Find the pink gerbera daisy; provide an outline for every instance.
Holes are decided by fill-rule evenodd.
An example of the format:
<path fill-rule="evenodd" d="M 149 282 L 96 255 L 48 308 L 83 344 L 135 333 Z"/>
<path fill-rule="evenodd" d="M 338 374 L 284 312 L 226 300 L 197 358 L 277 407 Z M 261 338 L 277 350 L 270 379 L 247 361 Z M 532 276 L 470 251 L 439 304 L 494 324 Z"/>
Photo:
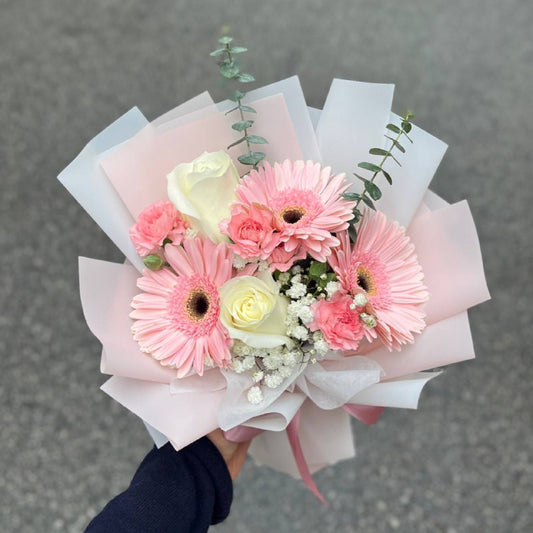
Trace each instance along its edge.
<path fill-rule="evenodd" d="M 378 336 L 389 349 L 400 349 L 401 345 L 414 342 L 413 333 L 420 333 L 425 327 L 424 318 L 425 314 L 420 305 L 428 300 L 428 293 L 423 283 L 423 274 L 412 243 L 398 223 L 388 221 L 383 213 L 366 211 L 358 228 L 356 243 L 352 247 L 347 232 L 340 234 L 340 247 L 334 250 L 329 262 L 337 275 L 343 289 L 354 296 L 360 293 L 365 294 L 368 304 L 361 311 L 376 318 L 375 328 L 366 328 L 366 334 L 369 340 Z"/>
<path fill-rule="evenodd" d="M 295 255 L 308 253 L 318 261 L 324 262 L 331 253 L 331 249 L 339 245 L 339 240 L 332 234 L 347 229 L 349 220 L 353 218 L 354 203 L 340 196 L 349 186 L 344 179 L 344 174 L 332 176 L 330 167 L 323 168 L 317 163 L 300 161 L 292 162 L 287 160 L 281 164 L 270 165 L 266 162 L 263 167 L 252 171 L 241 182 L 236 191 L 238 202 L 246 206 L 258 204 L 268 207 L 274 215 L 276 228 L 286 253 Z"/>
<path fill-rule="evenodd" d="M 143 351 L 148 353 L 163 365 L 177 367 L 179 377 L 185 376 L 193 367 L 202 376 L 205 361 L 224 367 L 229 363 L 231 341 L 227 331 L 220 321 L 218 288 L 232 277 L 233 254 L 226 243 L 216 244 L 205 238 L 198 237 L 184 239 L 182 246 L 166 245 L 164 253 L 170 267 L 155 271 L 145 270 L 137 285 L 144 291 L 132 300 L 134 310 L 130 315 L 135 321 L 132 327 L 133 336 Z"/>

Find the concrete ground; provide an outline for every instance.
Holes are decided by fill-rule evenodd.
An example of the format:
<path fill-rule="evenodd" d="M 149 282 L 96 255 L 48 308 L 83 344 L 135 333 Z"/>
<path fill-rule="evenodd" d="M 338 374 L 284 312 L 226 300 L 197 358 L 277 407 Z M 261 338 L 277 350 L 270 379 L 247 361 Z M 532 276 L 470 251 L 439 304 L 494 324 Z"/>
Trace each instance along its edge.
<path fill-rule="evenodd" d="M 1 243 L 2 257 L 0 363 L 0 532 L 79 532 L 102 506 L 125 486 L 151 444 L 139 420 L 97 390 L 105 378 L 99 374 L 99 345 L 84 324 L 77 289 L 77 255 L 122 261 L 113 245 L 58 183 L 55 176 L 99 130 L 135 104 L 150 118 L 209 87 L 217 98 L 225 96 L 207 52 L 213 48 L 220 24 L 230 23 L 240 42 L 251 48 L 247 64 L 262 84 L 298 73 L 310 105 L 321 107 L 332 77 L 397 83 L 394 111 L 414 108 L 418 123 L 451 145 L 432 187 L 451 202 L 468 198 L 478 226 L 493 300 L 470 313 L 478 358 L 455 366 L 426 388 L 418 412 L 388 410 L 375 428 L 356 424 L 358 458 L 321 471 L 315 479 L 332 506 L 324 510 L 302 484 L 248 462 L 236 486 L 231 517 L 214 532 L 493 532 L 533 532 L 532 314 L 531 301 L 533 165 L 533 4 L 524 0 L 376 0 L 368 3 L 361 0 L 150 0 L 0 0 L 0 79 Z"/>

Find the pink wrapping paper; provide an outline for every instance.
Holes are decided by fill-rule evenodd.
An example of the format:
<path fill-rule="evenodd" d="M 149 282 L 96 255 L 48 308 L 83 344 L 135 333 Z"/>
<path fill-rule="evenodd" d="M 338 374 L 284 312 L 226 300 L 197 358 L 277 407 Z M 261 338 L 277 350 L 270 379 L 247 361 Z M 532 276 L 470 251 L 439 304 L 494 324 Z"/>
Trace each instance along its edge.
<path fill-rule="evenodd" d="M 176 449 L 180 449 L 218 428 L 217 414 L 218 406 L 225 391 L 187 393 L 171 395 L 168 385 L 146 381 L 136 380 L 114 376 L 107 381 L 101 388 L 106 393 L 163 434 L 170 440 Z"/>
<path fill-rule="evenodd" d="M 193 160 L 205 151 L 217 151 L 228 146 L 243 135 L 231 129 L 231 124 L 236 118 L 219 113 L 214 113 L 208 117 L 169 129 L 165 128 L 160 134 L 151 124 L 102 161 L 104 171 L 134 218 L 149 204 L 167 198 L 167 182 L 166 175 L 179 164 Z M 301 159 L 302 155 L 286 106 L 282 97 L 278 95 L 254 102 L 254 106 L 257 110 L 257 119 L 250 133 L 260 132 L 270 143 L 261 147 L 269 161 L 281 161 L 285 159 Z M 240 145 L 227 151 L 235 161 L 242 148 Z M 237 163 L 237 168 L 241 174 L 245 171 L 245 167 Z"/>
<path fill-rule="evenodd" d="M 103 373 L 144 380 L 168 383 L 175 377 L 175 371 L 165 368 L 150 356 L 141 352 L 137 342 L 132 339 L 130 314 L 131 310 L 130 304 L 133 296 L 139 292 L 135 284 L 139 274 L 134 267 L 79 257 L 80 293 L 84 315 L 91 331 L 102 343 L 104 352 L 101 363 L 101 369 Z"/>
<path fill-rule="evenodd" d="M 426 322 L 432 324 L 483 302 L 490 298 L 484 274 L 481 252 L 473 219 L 466 201 L 462 201 L 426 214 L 415 219 L 409 227 L 408 233 L 414 245 L 424 273 L 424 281 L 431 297 L 425 307 L 427 315 Z"/>

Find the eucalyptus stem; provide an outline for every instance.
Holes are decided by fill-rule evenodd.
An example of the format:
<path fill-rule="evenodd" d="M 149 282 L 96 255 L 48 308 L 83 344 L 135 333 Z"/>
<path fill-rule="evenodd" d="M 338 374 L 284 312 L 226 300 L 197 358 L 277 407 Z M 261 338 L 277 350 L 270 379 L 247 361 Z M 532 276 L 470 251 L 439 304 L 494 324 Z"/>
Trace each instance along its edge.
<path fill-rule="evenodd" d="M 237 105 L 225 114 L 227 114 L 238 111 L 240 120 L 232 125 L 232 129 L 243 133 L 243 136 L 227 147 L 229 149 L 243 142 L 246 143 L 247 152 L 237 158 L 242 164 L 249 165 L 256 169 L 258 165 L 266 155 L 262 152 L 252 150 L 252 144 L 266 144 L 268 141 L 263 137 L 249 133 L 249 128 L 253 125 L 254 121 L 246 118 L 245 113 L 256 113 L 255 109 L 248 105 L 243 105 L 242 101 L 246 94 L 237 89 L 228 97 Z M 232 46 L 233 37 L 225 36 L 218 40 L 223 47 L 211 52 L 210 56 L 219 57 L 219 71 L 224 78 L 237 81 L 239 83 L 248 83 L 256 80 L 251 74 L 241 72 L 241 71 L 235 59 L 235 54 L 246 52 L 248 48 Z"/>
<path fill-rule="evenodd" d="M 392 157 L 400 166 L 400 163 L 392 156 L 391 151 L 395 145 L 400 139 L 403 132 L 401 129 L 399 134 L 398 133 L 386 155 L 384 156 L 379 165 L 380 169 L 375 171 L 369 181 L 373 185 L 376 178 L 382 171 L 383 166 L 389 157 Z M 363 201 L 363 196 L 361 196 L 356 202 L 354 209 L 357 209 L 361 201 Z M 363 194 L 366 194 L 366 190 Z"/>
<path fill-rule="evenodd" d="M 401 126 L 399 127 L 391 123 L 386 125 L 386 128 L 396 134 L 396 137 L 384 136 L 392 142 L 388 150 L 381 148 L 371 148 L 368 152 L 372 155 L 381 155 L 383 157 L 379 165 L 369 162 L 359 162 L 358 167 L 372 172 L 371 178 L 369 179 L 354 172 L 354 175 L 364 183 L 364 188 L 362 193 L 346 193 L 342 195 L 344 198 L 355 201 L 353 212 L 354 216 L 350 223 L 349 231 L 351 239 L 355 242 L 357 235 L 355 226 L 359 221 L 362 215 L 358 205 L 362 202 L 370 208 L 376 210 L 373 201 L 379 200 L 382 195 L 380 188 L 375 184 L 375 180 L 379 174 L 383 174 L 388 183 L 392 185 L 392 177 L 383 167 L 390 157 L 397 165 L 402 166 L 398 159 L 391 152 L 396 149 L 403 153 L 407 152 L 400 142 L 402 135 L 406 137 L 410 143 L 414 143 L 408 134 L 412 128 L 411 122 L 413 115 L 411 111 L 407 111 L 401 120 Z"/>

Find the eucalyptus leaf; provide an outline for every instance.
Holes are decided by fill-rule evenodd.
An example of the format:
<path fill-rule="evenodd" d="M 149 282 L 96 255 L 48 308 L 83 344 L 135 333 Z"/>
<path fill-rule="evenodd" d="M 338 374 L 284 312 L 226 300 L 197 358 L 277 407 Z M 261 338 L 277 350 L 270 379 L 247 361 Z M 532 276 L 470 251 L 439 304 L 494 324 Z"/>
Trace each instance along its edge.
<path fill-rule="evenodd" d="M 256 135 L 246 135 L 246 139 L 249 143 L 256 144 L 267 144 L 268 142 L 266 139 L 260 136 Z"/>
<path fill-rule="evenodd" d="M 231 47 L 230 47 L 228 51 L 233 54 L 237 54 L 246 52 L 249 50 L 245 47 L 235 46 Z"/>
<path fill-rule="evenodd" d="M 243 112 L 254 113 L 258 112 L 252 107 L 244 105 L 241 105 L 240 108 Z"/>
<path fill-rule="evenodd" d="M 389 173 L 384 170 L 382 170 L 382 173 L 390 185 L 392 185 L 392 178 Z"/>
<path fill-rule="evenodd" d="M 237 102 L 243 98 L 244 98 L 245 95 L 246 94 L 238 90 L 237 90 L 230 94 L 229 99 L 232 101 Z"/>
<path fill-rule="evenodd" d="M 387 156 L 389 155 L 389 152 L 383 149 L 379 148 L 371 148 L 368 152 L 372 155 L 376 155 Z"/>
<path fill-rule="evenodd" d="M 237 81 L 241 82 L 242 83 L 249 83 L 255 81 L 255 77 L 248 73 L 241 73 L 237 75 Z"/>
<path fill-rule="evenodd" d="M 388 129 L 391 131 L 392 131 L 397 134 L 399 134 L 401 133 L 401 129 L 397 126 L 393 124 L 387 124 L 386 127 Z"/>
<path fill-rule="evenodd" d="M 360 180 L 364 182 L 368 180 L 367 179 L 360 175 L 354 172 L 353 175 L 359 179 Z"/>
<path fill-rule="evenodd" d="M 412 128 L 412 124 L 410 122 L 404 121 L 402 123 L 402 127 L 405 132 L 408 133 L 410 132 Z"/>
<path fill-rule="evenodd" d="M 222 76 L 228 79 L 230 79 L 234 78 L 238 75 L 240 71 L 238 65 L 232 62 L 228 62 L 230 63 L 223 63 L 219 68 L 220 72 Z"/>
<path fill-rule="evenodd" d="M 409 141 L 412 145 L 413 143 L 413 141 L 405 131 L 404 130 L 403 134 Z"/>
<path fill-rule="evenodd" d="M 390 156 L 401 168 L 402 165 L 401 164 L 395 156 L 391 153 Z"/>
<path fill-rule="evenodd" d="M 242 137 L 228 146 L 227 149 L 229 149 L 245 141 L 246 139 L 246 137 Z"/>
<path fill-rule="evenodd" d="M 249 165 L 253 165 L 254 166 L 264 159 L 265 155 L 265 153 L 261 152 L 251 152 L 249 153 L 238 157 L 239 162 L 243 164 Z"/>
<path fill-rule="evenodd" d="M 366 162 L 362 162 L 358 164 L 358 167 L 375 172 L 380 172 L 382 171 L 381 167 L 378 166 L 372 163 Z"/>
<path fill-rule="evenodd" d="M 248 128 L 252 126 L 253 122 L 254 121 L 247 120 L 245 121 L 240 121 L 235 123 L 231 126 L 233 130 L 239 131 L 243 131 Z"/>
<path fill-rule="evenodd" d="M 240 109 L 239 106 L 237 106 L 231 109 L 226 112 L 225 111 L 225 115 L 227 115 Z"/>
<path fill-rule="evenodd" d="M 226 48 L 221 48 L 223 49 L 218 49 L 211 52 L 210 55 L 210 56 L 214 57 L 219 56 L 225 54 L 226 54 L 227 50 Z"/>
<path fill-rule="evenodd" d="M 362 196 L 362 201 L 369 207 L 374 210 L 375 210 L 375 208 L 374 204 L 370 198 L 369 198 L 366 194 Z"/>
<path fill-rule="evenodd" d="M 348 200 L 353 201 L 359 200 L 361 197 L 361 195 L 357 193 L 349 192 L 341 194 L 341 197 Z"/>
<path fill-rule="evenodd" d="M 365 189 L 366 191 L 373 200 L 378 200 L 380 199 L 382 195 L 381 191 L 377 185 L 370 181 L 366 181 L 368 182 L 365 182 Z M 363 197 L 363 202 L 364 200 L 364 195 Z"/>
<path fill-rule="evenodd" d="M 354 243 L 356 242 L 357 238 L 357 232 L 356 228 L 352 225 L 350 225 L 348 231 L 349 236 L 351 241 Z"/>
<path fill-rule="evenodd" d="M 233 38 L 229 36 L 223 36 L 218 40 L 219 44 L 225 45 L 230 44 L 233 40 Z"/>
<path fill-rule="evenodd" d="M 395 147 L 404 154 L 406 151 L 404 147 L 395 139 L 391 137 L 386 135 L 385 137 L 392 141 L 394 147 Z"/>

